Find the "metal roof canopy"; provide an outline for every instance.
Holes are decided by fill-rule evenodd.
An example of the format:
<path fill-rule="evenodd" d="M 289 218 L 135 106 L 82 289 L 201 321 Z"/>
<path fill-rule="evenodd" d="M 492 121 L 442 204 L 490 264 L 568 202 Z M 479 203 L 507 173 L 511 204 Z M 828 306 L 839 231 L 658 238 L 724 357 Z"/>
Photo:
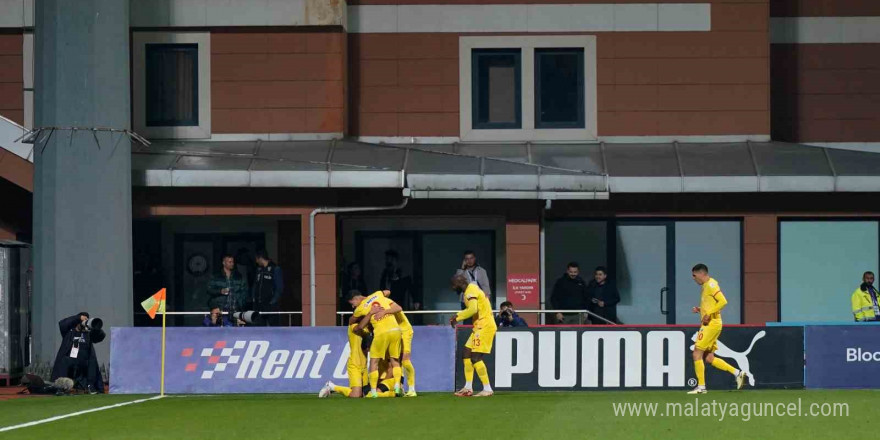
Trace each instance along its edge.
<path fill-rule="evenodd" d="M 756 143 L 576 144 L 429 144 L 403 145 L 371 144 L 345 140 L 327 141 L 252 141 L 242 142 L 186 141 L 156 141 L 149 147 L 139 147 L 132 152 L 133 184 L 137 186 L 172 187 L 287 187 L 310 188 L 407 188 L 413 198 L 576 199 L 606 199 L 609 192 L 626 193 L 822 192 L 880 191 L 880 153 L 859 152 L 776 142 Z"/>

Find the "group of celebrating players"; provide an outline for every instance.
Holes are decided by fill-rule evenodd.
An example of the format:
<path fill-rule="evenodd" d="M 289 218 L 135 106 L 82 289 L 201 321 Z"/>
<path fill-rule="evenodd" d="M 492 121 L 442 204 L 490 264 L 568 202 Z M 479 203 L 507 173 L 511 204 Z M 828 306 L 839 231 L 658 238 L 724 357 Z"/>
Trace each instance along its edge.
<path fill-rule="evenodd" d="M 348 326 L 350 353 L 347 365 L 350 386 L 344 387 L 327 382 L 317 396 L 324 398 L 335 392 L 348 397 L 416 397 L 415 371 L 410 358 L 413 338 L 413 328 L 399 305 L 387 298 L 392 292 L 385 290 L 376 292 L 366 297 L 359 293 L 352 294 L 348 301 L 354 310 Z M 490 301 L 477 284 L 471 284 L 463 274 L 452 277 L 452 288 L 461 295 L 466 308 L 451 318 L 450 324 L 454 327 L 460 322 L 473 318 L 473 328 L 463 352 L 465 386 L 454 394 L 463 397 L 487 397 L 493 395 L 488 373 L 482 358 L 491 351 L 497 328 Z M 744 386 L 749 373 L 735 368 L 714 355 L 722 328 L 721 313 L 727 302 L 716 280 L 709 276 L 708 269 L 704 264 L 697 264 L 692 270 L 693 279 L 701 288 L 701 304 L 692 311 L 701 315 L 701 326 L 693 351 L 694 368 L 698 384 L 689 394 L 705 394 L 705 363 L 734 375 L 738 390 Z M 483 390 L 474 395 L 472 383 L 475 371 L 483 386 Z M 403 393 L 402 382 L 404 369 L 406 373 L 407 393 Z M 367 352 L 370 358 L 367 370 Z"/>
<path fill-rule="evenodd" d="M 355 291 L 347 300 L 354 310 L 348 325 L 348 335 L 350 354 L 347 363 L 348 387 L 340 386 L 328 381 L 317 396 L 323 398 L 335 393 L 353 398 L 416 397 L 415 372 L 411 359 L 411 350 L 414 333 L 413 328 L 400 306 L 388 298 L 391 293 L 388 289 L 365 296 Z M 459 274 L 452 278 L 452 287 L 457 293 L 462 294 L 466 308 L 451 318 L 450 323 L 453 327 L 458 323 L 473 318 L 473 331 L 465 346 L 464 359 L 465 386 L 454 395 L 464 397 L 487 397 L 493 394 L 486 366 L 482 360 L 483 355 L 490 353 L 497 328 L 490 303 L 484 292 L 475 284 L 470 284 L 464 275 Z M 484 390 L 474 395 L 472 384 L 474 372 L 478 374 Z M 402 386 L 405 371 L 407 389 L 405 393 Z M 369 352 L 369 365 L 366 359 Z"/>

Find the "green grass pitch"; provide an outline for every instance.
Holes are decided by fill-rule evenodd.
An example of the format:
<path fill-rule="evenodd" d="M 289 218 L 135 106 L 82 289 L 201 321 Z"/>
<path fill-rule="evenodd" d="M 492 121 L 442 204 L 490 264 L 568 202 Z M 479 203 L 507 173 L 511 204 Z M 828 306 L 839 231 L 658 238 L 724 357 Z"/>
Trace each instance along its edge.
<path fill-rule="evenodd" d="M 880 391 L 745 390 L 741 391 L 718 391 L 699 396 L 686 395 L 683 391 L 641 391 L 522 393 L 501 392 L 490 398 L 457 398 L 449 394 L 425 393 L 416 398 L 376 399 L 347 399 L 337 395 L 322 400 L 310 395 L 243 395 L 175 396 L 87 414 L 35 426 L 0 433 L 0 439 L 42 439 L 63 436 L 80 439 L 210 439 L 227 438 L 258 439 L 409 439 L 416 440 L 465 438 L 518 440 L 533 439 L 770 439 L 809 439 L 862 438 L 880 419 Z M 796 404 L 800 400 L 805 412 L 812 403 L 846 403 L 850 415 L 834 417 L 752 415 L 748 421 L 727 414 L 722 422 L 716 417 L 659 416 L 668 403 L 694 404 L 697 396 L 700 404 L 716 402 L 716 412 L 724 404 L 741 406 L 749 403 Z M 146 396 L 102 395 L 15 399 L 0 402 L 0 428 L 102 406 L 139 399 Z M 613 403 L 659 403 L 657 416 L 615 416 Z"/>

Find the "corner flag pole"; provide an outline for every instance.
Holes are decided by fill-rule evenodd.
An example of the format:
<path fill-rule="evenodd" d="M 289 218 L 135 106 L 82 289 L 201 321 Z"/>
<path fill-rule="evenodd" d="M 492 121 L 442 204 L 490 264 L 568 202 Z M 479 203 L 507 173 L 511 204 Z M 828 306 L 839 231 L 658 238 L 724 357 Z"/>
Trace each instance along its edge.
<path fill-rule="evenodd" d="M 162 329 L 161 352 L 161 367 L 160 390 L 160 396 L 164 396 L 165 382 L 165 363 L 166 341 L 166 326 L 167 304 L 167 300 L 165 300 L 165 306 L 162 311 Z"/>

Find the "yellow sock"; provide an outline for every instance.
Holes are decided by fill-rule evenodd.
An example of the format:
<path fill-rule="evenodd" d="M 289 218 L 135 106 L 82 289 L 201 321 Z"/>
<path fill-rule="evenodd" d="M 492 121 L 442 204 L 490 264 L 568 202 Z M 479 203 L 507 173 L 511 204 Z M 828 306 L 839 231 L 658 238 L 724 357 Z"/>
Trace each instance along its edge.
<path fill-rule="evenodd" d="M 416 379 L 414 367 L 411 360 L 404 360 L 402 363 L 405 372 L 408 390 L 414 390 L 415 388 Z"/>
<path fill-rule="evenodd" d="M 392 389 L 388 391 L 384 392 L 377 392 L 377 396 L 381 398 L 392 398 L 396 397 L 395 393 Z"/>
<path fill-rule="evenodd" d="M 484 390 L 491 390 L 491 387 L 489 383 L 489 377 L 487 369 L 483 361 L 479 361 L 473 365 L 476 372 L 481 381 Z"/>
<path fill-rule="evenodd" d="M 466 383 L 466 387 L 472 383 L 474 374 L 474 367 L 470 358 L 464 358 L 464 375 Z"/>
<path fill-rule="evenodd" d="M 394 367 L 392 368 L 392 372 L 394 380 L 394 385 L 395 387 L 399 387 L 401 383 L 402 377 L 402 371 L 401 367 L 397 366 L 399 367 Z"/>
<path fill-rule="evenodd" d="M 712 366 L 716 368 L 730 373 L 736 375 L 736 369 L 720 358 L 714 357 L 711 363 Z"/>
<path fill-rule="evenodd" d="M 367 367 L 362 370 L 362 384 L 368 384 L 369 382 L 369 375 Z"/>
<path fill-rule="evenodd" d="M 698 386 L 705 386 L 705 366 L 703 360 L 694 361 L 694 367 L 698 382 Z"/>
<path fill-rule="evenodd" d="M 369 381 L 371 389 L 371 390 L 375 391 L 377 388 L 378 383 L 379 379 L 379 374 L 378 369 L 377 371 L 373 371 L 369 372 Z"/>
<path fill-rule="evenodd" d="M 345 397 L 349 397 L 350 393 L 351 393 L 352 389 L 348 387 L 338 386 L 338 385 L 333 387 L 333 391 L 340 394 L 344 395 Z"/>

